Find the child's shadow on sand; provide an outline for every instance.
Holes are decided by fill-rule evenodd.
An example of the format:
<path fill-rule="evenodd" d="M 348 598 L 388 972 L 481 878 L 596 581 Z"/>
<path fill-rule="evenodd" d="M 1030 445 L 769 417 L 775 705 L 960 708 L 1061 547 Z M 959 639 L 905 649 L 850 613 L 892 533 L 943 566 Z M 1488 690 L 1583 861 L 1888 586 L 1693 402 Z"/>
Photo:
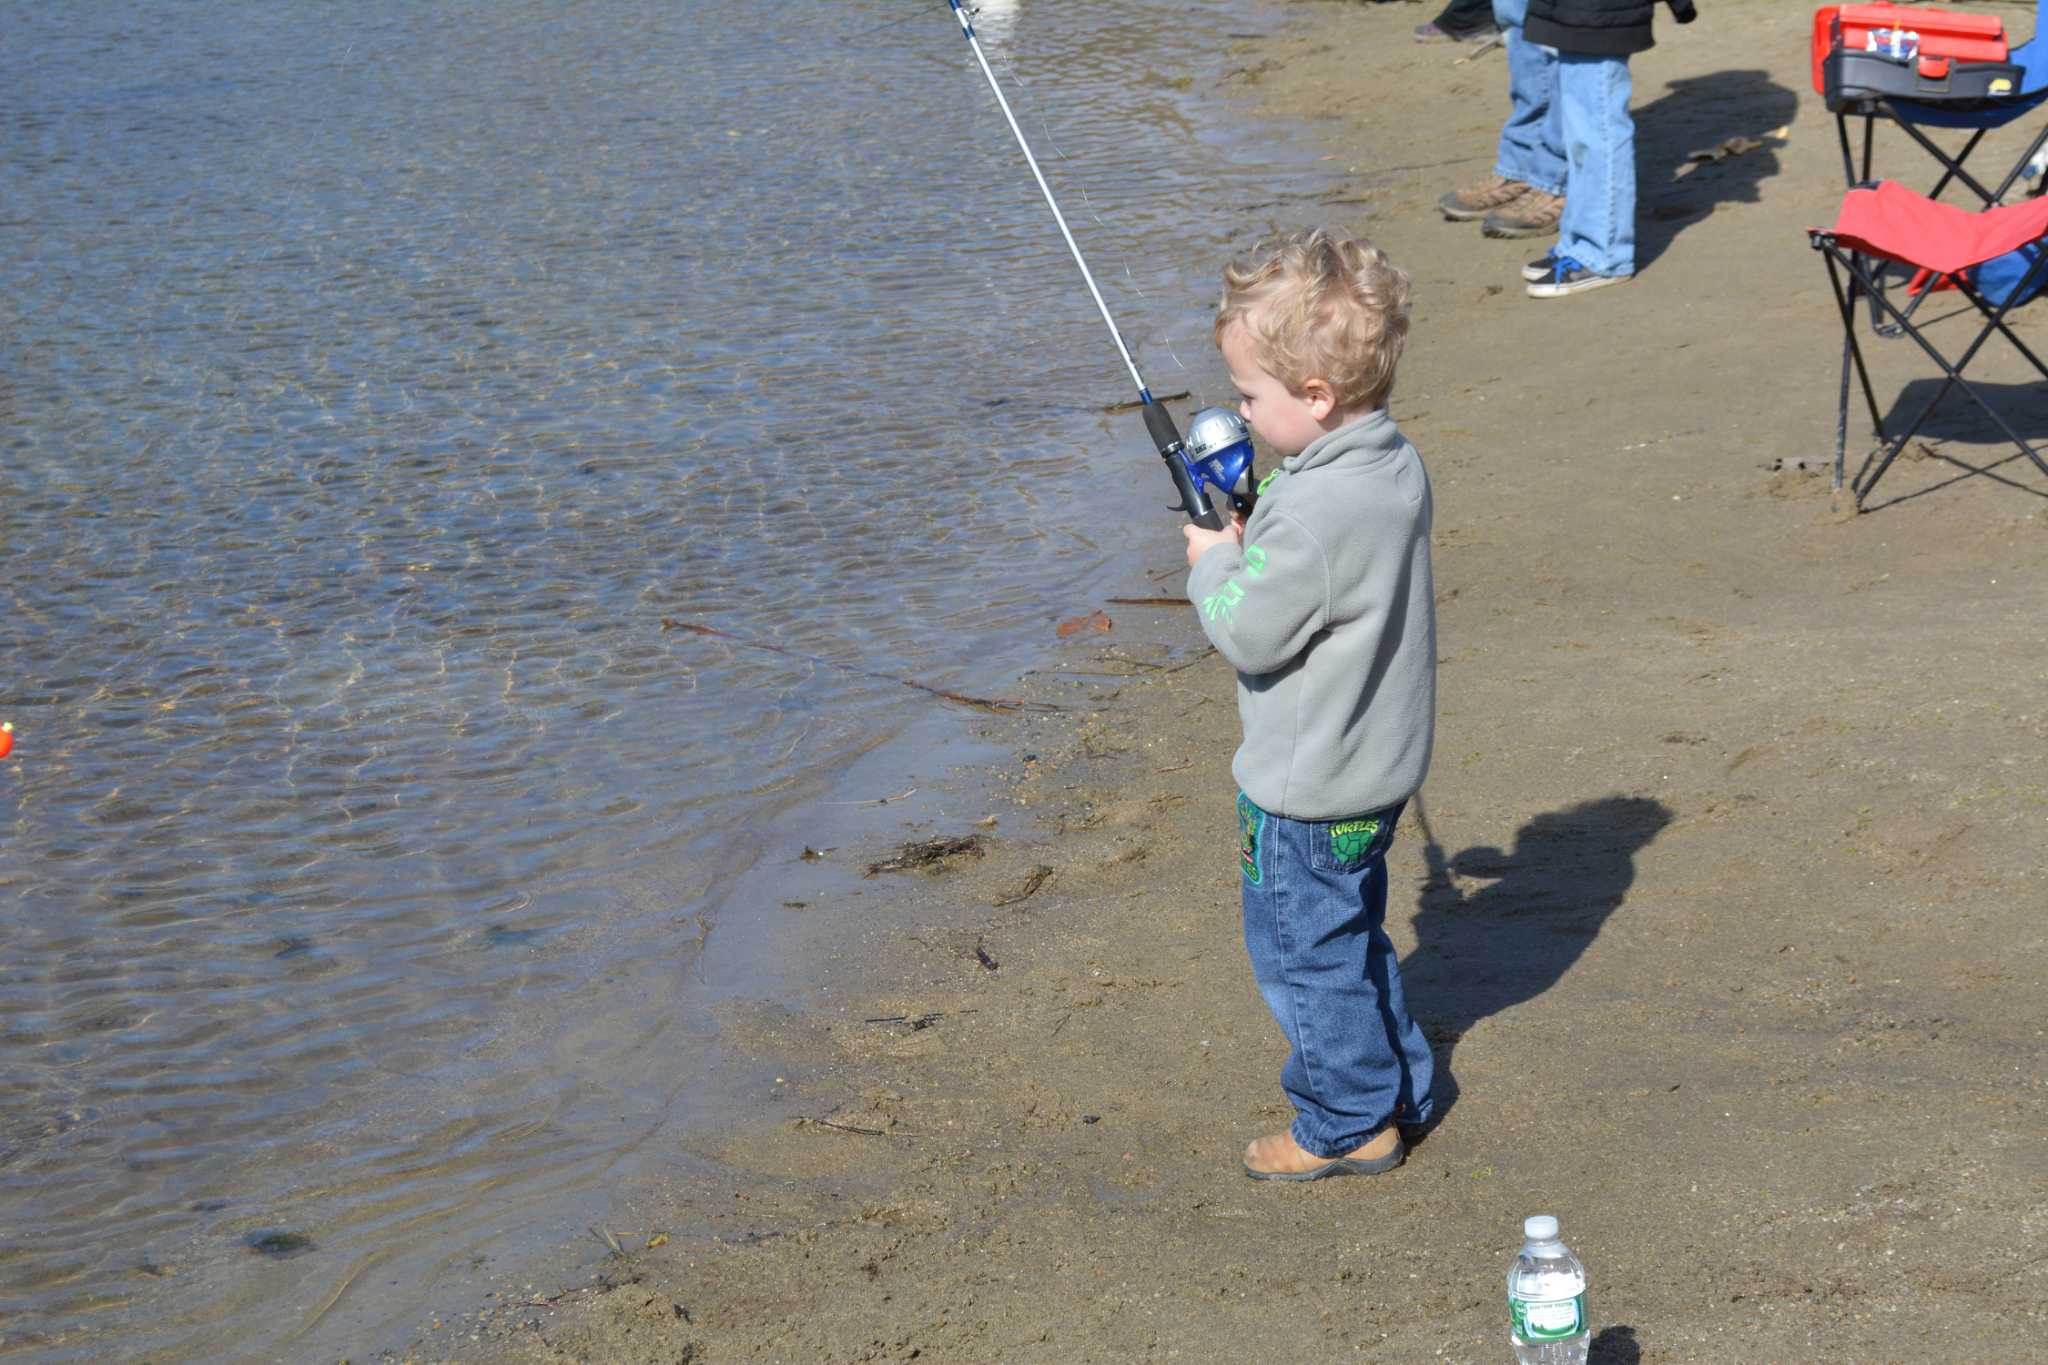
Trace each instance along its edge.
<path fill-rule="evenodd" d="M 1634 877 L 1634 858 L 1674 817 L 1670 809 L 1652 798 L 1613 796 L 1534 817 L 1519 829 L 1511 854 L 1492 847 L 1469 847 L 1448 860 L 1432 841 L 1426 851 L 1430 872 L 1413 925 L 1419 943 L 1401 964 L 1402 979 L 1436 1056 L 1434 1127 L 1455 1105 L 1458 1094 L 1451 1063 L 1456 1044 L 1477 1022 L 1542 994 L 1563 976 L 1622 903 Z"/>

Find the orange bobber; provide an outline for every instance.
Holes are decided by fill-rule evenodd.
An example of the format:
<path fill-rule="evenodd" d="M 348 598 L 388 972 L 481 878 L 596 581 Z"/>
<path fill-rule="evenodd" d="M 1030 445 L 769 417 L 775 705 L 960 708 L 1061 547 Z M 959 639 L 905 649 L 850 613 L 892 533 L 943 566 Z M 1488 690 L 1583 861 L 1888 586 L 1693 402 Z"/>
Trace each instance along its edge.
<path fill-rule="evenodd" d="M 0 759 L 6 758 L 11 751 L 14 743 L 13 730 L 11 723 L 0 723 Z"/>

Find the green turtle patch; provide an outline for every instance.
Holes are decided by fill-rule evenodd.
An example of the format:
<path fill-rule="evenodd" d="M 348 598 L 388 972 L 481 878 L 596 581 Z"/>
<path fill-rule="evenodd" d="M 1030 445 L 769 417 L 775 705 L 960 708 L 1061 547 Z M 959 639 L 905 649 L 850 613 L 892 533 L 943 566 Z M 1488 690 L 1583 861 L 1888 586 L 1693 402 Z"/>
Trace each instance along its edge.
<path fill-rule="evenodd" d="M 1255 885 L 1263 883 L 1260 854 L 1260 839 L 1266 819 L 1265 812 L 1240 793 L 1237 804 L 1240 832 L 1240 849 L 1242 870 L 1245 878 Z"/>
<path fill-rule="evenodd" d="M 1336 822 L 1329 827 L 1332 856 L 1335 861 L 1346 864 L 1363 860 L 1381 830 L 1383 824 L 1378 817 Z"/>

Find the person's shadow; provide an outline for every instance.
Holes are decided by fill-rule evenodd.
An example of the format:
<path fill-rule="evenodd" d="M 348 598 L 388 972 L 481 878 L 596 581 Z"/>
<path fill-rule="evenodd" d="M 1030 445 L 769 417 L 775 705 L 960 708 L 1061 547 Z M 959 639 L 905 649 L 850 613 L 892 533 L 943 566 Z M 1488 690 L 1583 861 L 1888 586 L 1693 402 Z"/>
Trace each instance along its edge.
<path fill-rule="evenodd" d="M 1517 831 L 1513 852 L 1475 845 L 1447 859 L 1427 828 L 1425 811 L 1418 811 L 1429 870 L 1413 925 L 1418 944 L 1399 966 L 1412 1011 L 1432 1045 L 1435 1068 L 1433 1128 L 1455 1106 L 1458 1091 L 1451 1064 L 1456 1044 L 1475 1023 L 1540 995 L 1560 980 L 1622 903 L 1634 877 L 1634 857 L 1674 818 L 1671 809 L 1651 798 L 1612 795 L 1533 817 Z"/>
<path fill-rule="evenodd" d="M 1721 203 L 1759 203 L 1761 183 L 1779 173 L 1779 159 L 1771 132 L 1792 123 L 1801 105 L 1797 93 L 1773 81 L 1763 70 L 1726 70 L 1672 81 L 1658 98 L 1636 109 L 1638 193 L 1636 263 L 1639 271 L 1655 261 L 1683 229 L 1710 216 Z M 1720 153 L 1715 160 L 1695 159 L 1695 153 Z"/>

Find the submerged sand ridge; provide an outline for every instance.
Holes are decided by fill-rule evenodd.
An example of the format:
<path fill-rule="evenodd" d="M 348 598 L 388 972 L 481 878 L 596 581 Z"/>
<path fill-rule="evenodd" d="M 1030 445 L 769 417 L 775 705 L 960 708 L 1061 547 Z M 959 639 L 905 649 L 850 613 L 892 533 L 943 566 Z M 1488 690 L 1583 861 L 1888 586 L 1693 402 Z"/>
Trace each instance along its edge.
<path fill-rule="evenodd" d="M 1394 847 L 1391 931 L 1441 1070 L 1442 1121 L 1389 1176 L 1274 1189 L 1237 1173 L 1243 1141 L 1284 1124 L 1280 1040 L 1253 988 L 1237 934 L 1229 673 L 1182 615 L 1107 606 L 1114 629 L 1067 641 L 1062 666 L 1024 681 L 1059 713 L 983 723 L 1015 760 L 953 779 L 945 813 L 900 839 L 982 837 L 977 851 L 867 881 L 867 896 L 795 910 L 831 989 L 728 1009 L 723 1040 L 752 1066 L 752 1116 L 677 1150 L 663 1180 L 623 1192 L 607 1231 L 550 1252 L 487 1300 L 447 1306 L 414 1359 L 664 1361 L 1505 1360 L 1504 1276 L 1524 1214 L 1554 1212 L 1589 1271 L 1595 1362 L 2013 1360 L 2033 1355 L 2048 1281 L 2042 994 L 2048 817 L 2048 488 L 2011 463 L 1996 478 L 1958 476 L 2001 452 L 1954 432 L 1890 473 L 1878 509 L 1841 517 L 1808 464 L 1830 449 L 1839 336 L 1822 269 L 1801 230 L 1830 216 L 1841 185 L 1832 124 L 1805 86 L 1804 12 L 1758 0 L 1721 0 L 1636 62 L 1645 267 L 1631 287 L 1548 304 L 1522 298 L 1513 272 L 1530 250 L 1437 220 L 1435 195 L 1484 169 L 1502 106 L 1500 59 L 1408 43 L 1420 7 L 1301 4 L 1299 29 L 1245 43 L 1232 95 L 1311 127 L 1338 156 L 1372 154 L 1416 168 L 1355 172 L 1364 204 L 1328 206 L 1333 219 L 1371 234 L 1417 277 L 1415 338 L 1392 408 L 1436 480 L 1442 703 L 1435 766 Z M 1159 590 L 1177 588 L 1178 538 L 1155 526 Z M 855 872 L 900 850 L 881 845 L 829 855 Z M 1739 135 L 1764 145 L 1712 162 L 1688 157 Z"/>

